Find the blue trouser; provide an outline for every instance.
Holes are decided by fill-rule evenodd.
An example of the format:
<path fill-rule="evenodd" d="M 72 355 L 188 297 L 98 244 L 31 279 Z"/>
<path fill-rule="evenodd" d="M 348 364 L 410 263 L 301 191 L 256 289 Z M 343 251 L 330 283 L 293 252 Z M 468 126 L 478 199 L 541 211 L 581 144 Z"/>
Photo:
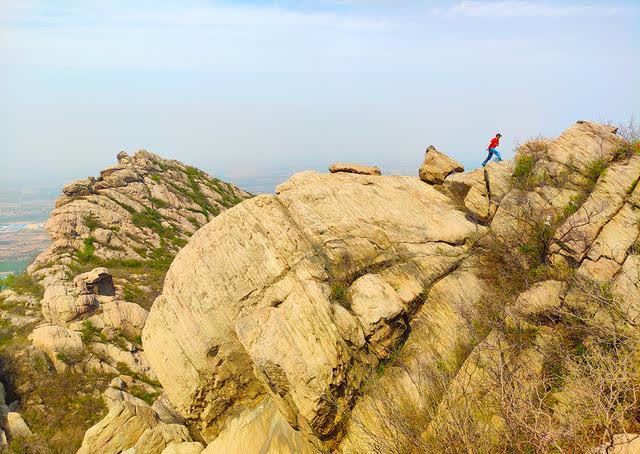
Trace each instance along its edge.
<path fill-rule="evenodd" d="M 494 148 L 490 148 L 492 149 L 488 149 L 488 153 L 489 153 L 486 159 L 483 161 L 482 166 L 486 166 L 486 165 L 493 156 L 495 155 L 498 161 L 502 161 L 502 159 L 500 153 Z"/>

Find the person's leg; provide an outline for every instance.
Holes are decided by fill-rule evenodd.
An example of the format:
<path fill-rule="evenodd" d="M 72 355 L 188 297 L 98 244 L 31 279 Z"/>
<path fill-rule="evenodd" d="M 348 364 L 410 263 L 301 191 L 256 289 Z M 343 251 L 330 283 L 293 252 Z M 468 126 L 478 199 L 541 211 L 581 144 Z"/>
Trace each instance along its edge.
<path fill-rule="evenodd" d="M 482 162 L 482 166 L 484 167 L 489 161 L 493 155 L 492 151 L 490 150 L 488 150 L 488 155 L 486 159 Z"/>
<path fill-rule="evenodd" d="M 497 161 L 502 161 L 501 155 L 500 154 L 498 150 L 495 149 L 491 151 L 495 152 L 494 153 L 497 159 Z"/>

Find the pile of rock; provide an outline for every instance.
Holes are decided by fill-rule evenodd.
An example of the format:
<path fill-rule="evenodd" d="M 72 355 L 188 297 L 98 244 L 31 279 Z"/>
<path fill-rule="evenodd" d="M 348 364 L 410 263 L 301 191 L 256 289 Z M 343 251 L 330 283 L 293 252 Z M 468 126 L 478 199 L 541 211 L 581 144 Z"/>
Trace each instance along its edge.
<path fill-rule="evenodd" d="M 18 402 L 13 402 L 7 405 L 6 400 L 6 394 L 4 386 L 0 381 L 0 450 L 3 450 L 7 448 L 11 440 L 17 438 L 27 438 L 33 435 L 30 429 L 25 422 L 20 413 L 15 411 L 18 405 Z"/>

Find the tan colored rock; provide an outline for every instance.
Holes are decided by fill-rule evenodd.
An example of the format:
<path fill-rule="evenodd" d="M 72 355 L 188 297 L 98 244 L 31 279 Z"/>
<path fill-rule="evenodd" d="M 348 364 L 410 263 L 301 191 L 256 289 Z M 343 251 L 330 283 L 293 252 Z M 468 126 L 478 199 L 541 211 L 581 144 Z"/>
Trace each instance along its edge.
<path fill-rule="evenodd" d="M 640 454 L 640 434 L 630 433 L 613 435 L 613 442 L 605 443 L 603 444 L 594 451 L 597 454 Z"/>
<path fill-rule="evenodd" d="M 135 445 L 135 452 L 149 454 L 161 454 L 166 447 L 171 443 L 191 442 L 192 440 L 186 427 L 182 425 L 174 424 L 169 424 L 159 423 L 153 427 L 145 430 L 140 437 Z"/>
<path fill-rule="evenodd" d="M 130 344 L 128 345 L 128 349 L 122 349 L 115 345 L 108 343 L 95 342 L 87 345 L 87 350 L 95 354 L 101 358 L 110 358 L 112 364 L 123 363 L 132 371 L 152 379 L 156 378 L 147 361 L 144 352 L 139 350 Z"/>
<path fill-rule="evenodd" d="M 184 418 L 177 412 L 171 403 L 166 394 L 167 393 L 162 393 L 153 403 L 152 407 L 157 414 L 161 421 L 167 424 L 184 424 L 185 422 Z"/>
<path fill-rule="evenodd" d="M 271 399 L 266 398 L 254 408 L 247 409 L 237 416 L 229 419 L 219 436 L 209 444 L 202 454 L 216 454 L 220 453 L 231 454 L 262 453 L 295 454 L 314 454 L 319 452 L 307 443 L 299 432 L 294 431 L 288 423 L 282 416 Z"/>
<path fill-rule="evenodd" d="M 70 197 L 75 197 L 87 195 L 93 193 L 92 186 L 95 180 L 92 178 L 87 179 L 77 180 L 64 186 L 62 191 L 66 195 Z"/>
<path fill-rule="evenodd" d="M 346 308 L 339 304 L 332 305 L 333 321 L 335 324 L 341 337 L 346 341 L 359 348 L 365 345 L 365 336 L 362 327 L 355 316 L 350 313 Z"/>
<path fill-rule="evenodd" d="M 487 285 L 476 276 L 472 263 L 463 262 L 458 269 L 435 283 L 426 293 L 426 300 L 412 319 L 412 329 L 402 349 L 398 353 L 397 366 L 391 363 L 377 380 L 372 383 L 367 393 L 356 403 L 347 427 L 346 434 L 339 447 L 339 452 L 352 454 L 391 451 L 388 445 L 383 444 L 385 439 L 401 446 L 416 442 L 402 438 L 402 433 L 394 432 L 389 422 L 398 417 L 396 405 L 406 400 L 417 405 L 421 402 L 437 402 L 443 397 L 436 387 L 430 386 L 430 377 L 442 375 L 446 371 L 456 369 L 460 350 L 469 347 L 469 322 L 475 318 L 476 307 L 487 295 Z"/>
<path fill-rule="evenodd" d="M 556 139 L 550 142 L 546 151 L 544 158 L 539 164 L 554 178 L 558 178 L 564 173 L 569 172 L 570 178 L 575 179 L 571 174 L 576 172 L 584 176 L 588 175 L 590 166 L 598 160 L 609 162 L 613 157 L 615 152 L 622 145 L 622 138 L 616 135 L 617 127 L 584 121 L 579 121 L 566 130 Z"/>
<path fill-rule="evenodd" d="M 564 282 L 552 280 L 547 280 L 535 284 L 529 289 L 518 296 L 515 305 L 515 309 L 519 314 L 526 315 L 537 315 L 556 308 L 561 304 L 562 296 L 566 288 L 566 284 Z"/>
<path fill-rule="evenodd" d="M 619 297 L 623 304 L 622 306 L 629 316 L 630 320 L 636 321 L 640 321 L 640 257 L 637 253 L 629 255 L 623 264 L 619 272 L 615 277 L 611 286 L 611 290 L 615 295 Z"/>
<path fill-rule="evenodd" d="M 64 371 L 68 366 L 67 362 L 73 362 L 84 353 L 82 340 L 80 334 L 60 326 L 47 324 L 39 326 L 28 336 L 33 345 L 43 351 L 49 357 L 57 371 Z"/>
<path fill-rule="evenodd" d="M 611 165 L 600 179 L 588 198 L 576 213 L 570 216 L 556 232 L 555 239 L 559 242 L 561 249 L 556 252 L 580 263 L 587 253 L 589 248 L 605 225 L 621 210 L 630 192 L 640 177 L 640 155 L 635 155 L 627 162 L 615 163 Z M 613 254 L 620 261 L 621 247 L 617 246 L 616 236 L 623 235 L 623 231 L 629 228 L 623 226 L 629 223 L 628 219 L 633 219 L 634 215 L 627 211 L 616 220 L 611 234 L 604 232 L 608 239 L 604 240 L 611 243 L 615 251 L 605 251 L 605 254 Z M 620 242 L 625 244 L 629 243 L 628 234 L 624 234 Z"/>
<path fill-rule="evenodd" d="M 638 239 L 640 232 L 640 209 L 634 208 L 630 203 L 625 203 L 622 207 L 604 226 L 596 238 L 590 246 L 587 256 L 591 261 L 596 261 L 603 257 L 611 259 L 619 264 L 623 263 L 627 256 L 628 251 L 631 247 Z M 638 176 L 640 179 L 640 172 Z"/>
<path fill-rule="evenodd" d="M 529 192 L 517 190 L 512 190 L 504 197 L 491 222 L 491 231 L 500 238 L 506 241 L 511 241 L 520 239 L 525 235 L 529 235 L 532 228 L 531 219 L 542 220 L 550 225 L 553 221 L 556 211 L 551 204 L 536 192 Z"/>
<path fill-rule="evenodd" d="M 135 405 L 129 402 L 122 402 L 115 405 L 103 419 L 89 429 L 85 434 L 81 448 L 78 450 L 78 454 L 92 454 L 96 453 L 109 454 L 117 454 L 136 445 L 142 434 L 148 429 L 152 429 L 159 424 L 157 416 L 149 406 Z"/>
<path fill-rule="evenodd" d="M 620 269 L 622 266 L 615 261 L 605 257 L 601 257 L 594 261 L 587 258 L 582 263 L 577 271 L 576 275 L 599 283 L 604 284 L 612 280 L 612 279 Z"/>
<path fill-rule="evenodd" d="M 131 403 L 135 405 L 146 405 L 146 402 L 120 389 L 109 387 L 101 394 L 104 400 L 108 409 L 110 409 L 122 402 L 126 401 Z"/>
<path fill-rule="evenodd" d="M 330 173 L 336 173 L 341 172 L 358 174 L 367 175 L 374 175 L 378 176 L 382 174 L 378 167 L 355 164 L 341 163 L 333 163 L 329 168 Z"/>
<path fill-rule="evenodd" d="M 355 281 L 349 289 L 349 297 L 351 302 L 350 309 L 358 319 L 363 328 L 366 337 L 371 349 L 381 358 L 387 357 L 391 352 L 393 347 L 405 333 L 407 329 L 404 319 L 400 316 L 405 312 L 402 301 L 393 288 L 376 275 L 368 274 Z"/>
<path fill-rule="evenodd" d="M 463 172 L 464 168 L 460 163 L 440 152 L 432 145 L 430 145 L 425 152 L 425 158 L 423 163 L 419 170 L 419 176 L 421 180 L 431 184 L 442 184 L 447 176 L 456 172 Z"/>
<path fill-rule="evenodd" d="M 5 429 L 11 439 L 16 438 L 20 438 L 29 437 L 33 435 L 33 433 L 25 422 L 20 413 L 14 412 L 9 412 L 6 417 Z"/>
<path fill-rule="evenodd" d="M 87 272 L 79 274 L 73 279 L 73 283 L 81 294 L 92 294 L 110 296 L 116 295 L 112 277 L 107 268 L 99 267 Z"/>
<path fill-rule="evenodd" d="M 41 309 L 44 317 L 49 321 L 56 323 L 61 324 L 75 320 L 86 318 L 98 309 L 98 302 L 94 295 L 90 294 L 79 294 L 77 290 L 67 285 L 50 285 L 45 291 Z"/>
<path fill-rule="evenodd" d="M 294 421 L 310 438 L 339 430 L 343 415 L 334 413 L 325 396 L 343 386 L 345 403 L 352 398 L 368 368 L 373 368 L 378 358 L 359 347 L 356 332 L 333 307 L 329 274 L 346 275 L 345 256 L 357 271 L 378 263 L 384 283 L 397 285 L 395 302 L 405 308 L 425 287 L 451 270 L 463 257 L 466 241 L 479 230 L 447 197 L 415 178 L 303 172 L 277 188 L 278 196 L 260 196 L 239 204 L 199 230 L 175 259 L 165 280 L 165 292 L 155 301 L 142 334 L 145 352 L 172 403 L 183 416 L 198 422 L 206 440 L 213 439 L 222 428 L 228 416 L 269 394 L 287 420 Z M 399 339 L 394 334 L 383 339 Z"/>
<path fill-rule="evenodd" d="M 128 336 L 133 337 L 140 335 L 144 326 L 148 315 L 148 311 L 136 304 L 117 300 L 106 303 L 102 305 L 102 319 L 105 325 L 115 329 L 123 333 Z"/>
<path fill-rule="evenodd" d="M 197 442 L 184 442 L 180 443 L 169 443 L 166 448 L 162 452 L 162 454 L 199 454 L 203 451 L 204 447 L 201 443 Z"/>

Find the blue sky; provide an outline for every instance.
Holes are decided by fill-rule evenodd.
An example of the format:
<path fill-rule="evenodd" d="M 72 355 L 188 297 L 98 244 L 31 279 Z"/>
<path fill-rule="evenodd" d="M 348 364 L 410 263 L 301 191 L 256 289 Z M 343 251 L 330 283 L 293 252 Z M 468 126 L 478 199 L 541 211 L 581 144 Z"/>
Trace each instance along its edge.
<path fill-rule="evenodd" d="M 432 144 L 473 168 L 483 159 L 487 140 L 498 130 L 503 134 L 503 154 L 509 157 L 517 143 L 538 135 L 554 136 L 578 119 L 621 122 L 640 114 L 640 4 L 635 1 L 604 2 L 511 0 L 507 1 L 405 1 L 361 0 L 218 2 L 0 0 L 0 148 L 5 166 L 0 175 L 0 186 L 37 182 L 55 185 L 92 174 L 114 162 L 117 151 L 145 149 L 192 164 L 256 190 L 267 189 L 293 172 L 308 168 L 324 169 L 335 160 L 377 164 L 387 173 L 415 174 L 428 144 Z"/>

